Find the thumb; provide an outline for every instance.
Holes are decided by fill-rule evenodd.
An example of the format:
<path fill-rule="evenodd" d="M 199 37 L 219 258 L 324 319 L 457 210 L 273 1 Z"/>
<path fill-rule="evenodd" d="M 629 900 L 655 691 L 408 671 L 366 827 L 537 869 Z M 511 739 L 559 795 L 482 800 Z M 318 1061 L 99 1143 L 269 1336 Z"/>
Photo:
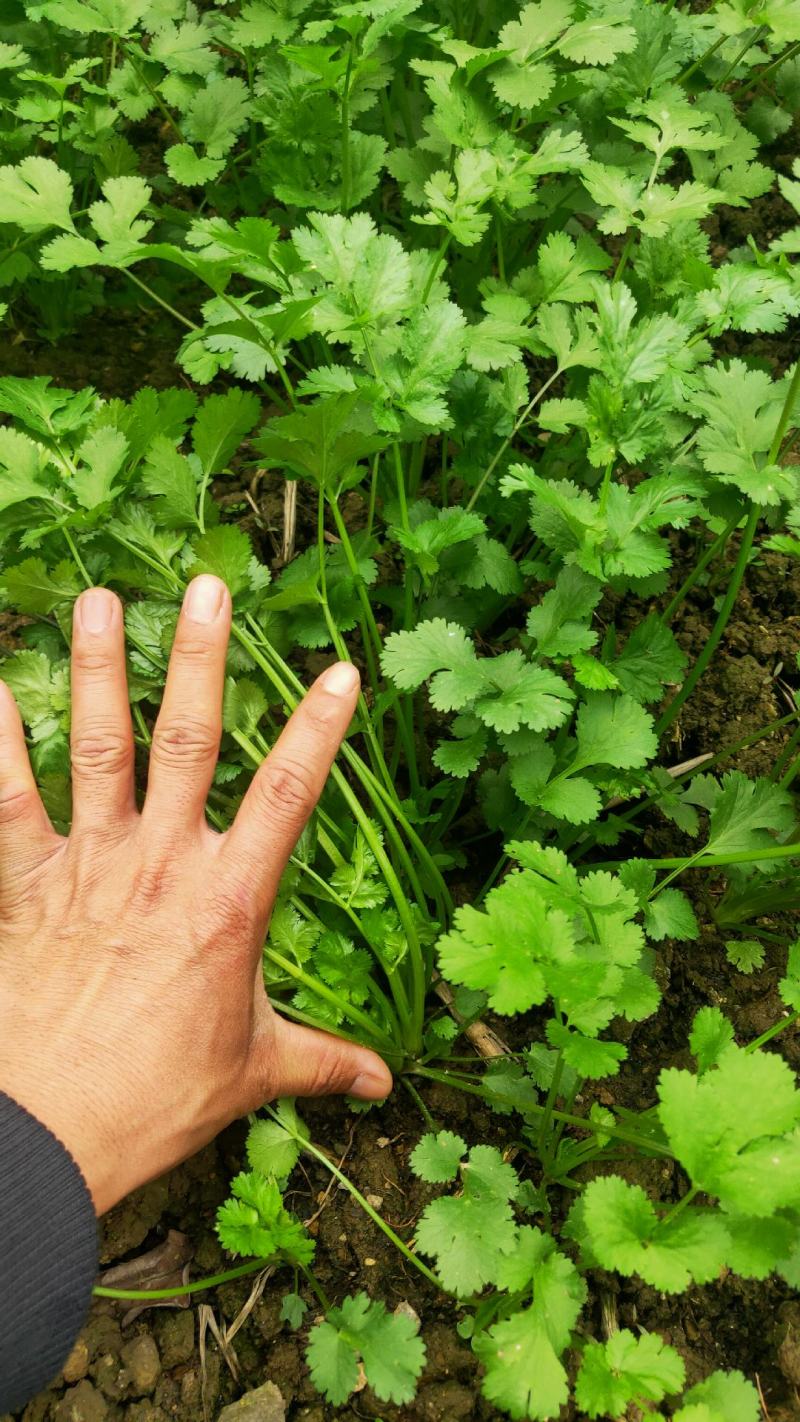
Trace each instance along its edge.
<path fill-rule="evenodd" d="M 270 1096 L 321 1096 L 331 1094 L 348 1094 L 363 1100 L 382 1100 L 390 1093 L 393 1083 L 392 1075 L 382 1059 L 372 1051 L 329 1034 L 288 1021 L 276 1014 L 274 1018 L 274 1032 L 270 1056 Z"/>

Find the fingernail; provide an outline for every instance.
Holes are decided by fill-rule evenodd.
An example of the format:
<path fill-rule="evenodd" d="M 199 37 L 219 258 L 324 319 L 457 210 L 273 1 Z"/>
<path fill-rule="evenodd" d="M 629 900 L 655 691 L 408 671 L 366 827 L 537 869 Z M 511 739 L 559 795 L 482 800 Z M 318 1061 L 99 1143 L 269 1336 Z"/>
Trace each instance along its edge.
<path fill-rule="evenodd" d="M 382 1073 L 368 1071 L 360 1073 L 355 1079 L 348 1094 L 363 1100 L 384 1100 L 392 1089 L 392 1079 L 387 1070 Z"/>
<path fill-rule="evenodd" d="M 326 692 L 335 696 L 345 697 L 352 694 L 361 681 L 358 671 L 350 662 L 339 662 L 328 668 L 321 677 L 320 683 Z"/>
<path fill-rule="evenodd" d="M 114 595 L 106 589 L 97 587 L 89 590 L 82 594 L 78 604 L 81 625 L 83 630 L 92 634 L 98 634 L 104 632 L 109 628 L 114 611 L 115 601 Z"/>
<path fill-rule="evenodd" d="M 197 576 L 190 584 L 185 595 L 184 612 L 194 622 L 206 624 L 213 622 L 221 610 L 224 596 L 224 586 L 218 578 L 208 574 Z"/>

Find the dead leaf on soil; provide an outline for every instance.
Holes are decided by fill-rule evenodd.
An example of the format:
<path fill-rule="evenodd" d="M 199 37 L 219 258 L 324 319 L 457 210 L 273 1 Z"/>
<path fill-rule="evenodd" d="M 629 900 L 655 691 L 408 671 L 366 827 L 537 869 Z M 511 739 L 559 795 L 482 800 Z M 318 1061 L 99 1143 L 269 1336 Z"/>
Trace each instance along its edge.
<path fill-rule="evenodd" d="M 132 1259 L 106 1270 L 99 1275 L 98 1282 L 103 1287 L 137 1290 L 158 1290 L 185 1285 L 189 1282 L 189 1267 L 194 1251 L 187 1235 L 171 1229 L 159 1245 Z M 159 1307 L 186 1308 L 191 1306 L 191 1295 L 176 1295 L 165 1299 L 156 1299 L 152 1302 L 138 1301 L 131 1306 L 128 1300 L 115 1300 L 117 1307 L 125 1311 L 122 1321 L 124 1327 L 146 1309 Z"/>

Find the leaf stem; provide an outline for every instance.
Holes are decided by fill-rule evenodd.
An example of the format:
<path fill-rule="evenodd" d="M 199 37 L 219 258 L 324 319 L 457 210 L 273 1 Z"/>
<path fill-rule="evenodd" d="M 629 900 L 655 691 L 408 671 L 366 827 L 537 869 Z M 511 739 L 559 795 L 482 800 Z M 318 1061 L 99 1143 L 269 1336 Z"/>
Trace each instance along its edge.
<path fill-rule="evenodd" d="M 452 235 L 448 232 L 444 236 L 434 254 L 420 298 L 419 305 L 424 306 L 428 300 L 442 263 L 446 255 L 452 240 Z"/>
<path fill-rule="evenodd" d="M 698 859 L 697 855 L 681 858 L 658 858 L 648 859 L 647 863 L 654 868 L 676 868 L 685 869 L 689 867 L 704 869 L 722 867 L 732 864 L 757 863 L 788 858 L 800 858 L 800 841 L 787 844 L 751 851 L 737 851 L 714 854 Z M 610 861 L 591 865 L 593 869 L 617 870 L 621 866 L 621 861 Z"/>
<path fill-rule="evenodd" d="M 668 1159 L 674 1159 L 673 1153 L 665 1145 L 622 1127 L 614 1126 L 604 1123 L 595 1123 L 591 1119 L 553 1109 L 551 1113 L 552 1119 L 583 1130 L 594 1136 L 610 1136 Z M 443 1070 L 414 1065 L 410 1070 L 412 1075 L 426 1077 L 483 1099 L 487 1099 L 485 1090 L 480 1086 L 467 1081 L 459 1075 Z M 544 1112 L 545 1106 L 532 1105 L 526 1107 L 526 1113 L 537 1116 Z"/>
<path fill-rule="evenodd" d="M 160 306 L 181 324 L 191 331 L 198 331 L 202 328 L 185 316 L 164 299 L 147 284 L 142 280 L 129 268 L 123 268 L 124 274 L 155 303 Z"/>
<path fill-rule="evenodd" d="M 670 1223 L 682 1213 L 694 1199 L 699 1192 L 699 1187 L 692 1186 L 681 1198 L 659 1221 L 659 1227 L 663 1227 Z"/>
<path fill-rule="evenodd" d="M 521 413 L 508 436 L 504 439 L 466 504 L 465 508 L 469 511 L 473 508 L 488 480 L 505 452 L 534 408 L 561 373 L 561 367 L 557 368 L 535 394 Z"/>
<path fill-rule="evenodd" d="M 660 739 L 675 720 L 685 702 L 692 694 L 712 659 L 725 631 L 742 584 L 750 556 L 760 515 L 759 505 L 752 505 L 742 536 L 738 557 L 732 571 L 728 587 L 713 628 L 706 643 L 683 684 L 665 710 L 656 726 L 656 733 Z"/>
<path fill-rule="evenodd" d="M 274 1256 L 261 1258 L 185 1285 L 149 1290 L 121 1289 L 97 1285 L 92 1290 L 93 1296 L 105 1298 L 146 1301 L 168 1299 L 193 1294 L 257 1272 L 276 1262 Z"/>
<path fill-rule="evenodd" d="M 754 1052 L 788 1028 L 796 1024 L 800 1018 L 800 1011 L 796 1010 L 774 1024 L 746 1046 L 744 1050 L 747 1054 Z"/>
<path fill-rule="evenodd" d="M 742 98 L 755 88 L 759 87 L 764 80 L 773 73 L 787 60 L 794 57 L 800 50 L 800 41 L 796 41 L 788 47 L 786 51 L 763 69 L 749 83 L 739 86 L 732 91 L 731 97 L 735 99 Z"/>
<path fill-rule="evenodd" d="M 661 624 L 667 626 L 691 590 L 696 586 L 710 562 L 722 552 L 739 521 L 738 516 L 728 522 L 722 532 L 707 547 L 702 555 L 693 565 L 690 573 L 659 617 Z"/>
<path fill-rule="evenodd" d="M 768 32 L 768 26 L 762 24 L 754 31 L 728 66 L 721 77 L 713 84 L 713 89 L 719 91 L 733 74 L 740 62 L 751 48 Z"/>
<path fill-rule="evenodd" d="M 310 1155 L 323 1165 L 353 1197 L 365 1212 L 406 1259 L 431 1283 L 444 1294 L 449 1292 L 438 1277 L 409 1247 L 374 1208 L 356 1186 L 328 1156 L 311 1142 L 298 1136 L 294 1136 L 303 1152 Z M 276 1120 L 278 1115 L 268 1106 L 267 1109 Z"/>
<path fill-rule="evenodd" d="M 341 105 L 341 202 L 342 210 L 346 215 L 350 209 L 351 175 L 350 152 L 350 86 L 355 54 L 355 35 L 350 40 L 347 65 L 344 82 Z"/>

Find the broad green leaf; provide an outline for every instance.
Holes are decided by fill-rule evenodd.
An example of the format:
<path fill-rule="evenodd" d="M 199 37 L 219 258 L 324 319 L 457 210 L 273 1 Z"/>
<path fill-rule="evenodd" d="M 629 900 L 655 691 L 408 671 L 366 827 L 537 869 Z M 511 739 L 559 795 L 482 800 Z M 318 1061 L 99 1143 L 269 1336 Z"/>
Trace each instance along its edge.
<path fill-rule="evenodd" d="M 671 1146 L 693 1183 L 710 1195 L 718 1197 L 727 1209 L 764 1217 L 796 1201 L 800 1182 L 800 1136 L 794 1127 L 800 1118 L 800 1100 L 790 1068 L 777 1054 L 760 1051 L 749 1054 L 732 1045 L 720 1056 L 717 1066 L 699 1078 L 678 1069 L 663 1070 L 659 1079 L 659 1115 Z"/>
<path fill-rule="evenodd" d="M 121 491 L 115 481 L 122 468 L 128 448 L 127 441 L 121 432 L 109 426 L 101 426 L 83 442 L 77 452 L 78 466 L 72 480 L 72 487 L 79 503 L 89 511 L 110 501 Z"/>
<path fill-rule="evenodd" d="M 254 393 L 234 388 L 220 395 L 209 395 L 201 406 L 192 428 L 192 442 L 194 450 L 200 460 L 204 475 L 214 475 L 222 471 L 236 452 L 241 442 L 257 422 L 260 412 L 260 402 Z"/>
<path fill-rule="evenodd" d="M 466 1144 L 461 1137 L 450 1131 L 442 1131 L 423 1136 L 409 1158 L 412 1168 L 419 1177 L 431 1183 L 444 1183 L 455 1178 L 460 1163 L 467 1150 Z"/>
<path fill-rule="evenodd" d="M 355 1388 L 359 1374 L 358 1362 L 360 1357 L 367 1381 L 379 1398 L 402 1405 L 413 1398 L 417 1379 L 425 1361 L 425 1347 L 417 1332 L 417 1324 L 405 1313 L 389 1314 L 382 1302 L 369 1299 L 365 1292 L 344 1299 L 341 1307 L 330 1310 L 326 1320 L 313 1328 L 309 1337 L 307 1357 L 314 1384 L 334 1406 L 340 1406 Z"/>
<path fill-rule="evenodd" d="M 738 1371 L 727 1373 L 717 1371 L 690 1389 L 685 1395 L 684 1402 L 689 1405 L 676 1413 L 676 1422 L 691 1422 L 688 1411 L 696 1405 L 708 1406 L 711 1422 L 744 1422 L 759 1422 L 763 1414 L 755 1386 Z"/>
<path fill-rule="evenodd" d="M 781 997 L 784 1003 L 794 1011 L 800 1011 L 800 940 L 795 940 L 789 947 L 788 952 L 786 973 L 780 980 L 778 985 Z"/>
<path fill-rule="evenodd" d="M 62 603 L 71 603 L 83 589 L 76 567 L 71 560 L 60 561 L 51 571 L 40 557 L 31 557 L 20 563 L 7 566 L 0 575 L 0 585 L 9 603 L 22 614 L 49 617 Z"/>
<path fill-rule="evenodd" d="M 577 766 L 583 767 L 596 764 L 607 764 L 621 769 L 640 767 L 655 755 L 657 747 L 652 718 L 631 696 L 608 693 L 591 694 L 578 709 L 576 732 L 578 745 Z"/>
<path fill-rule="evenodd" d="M 45 3 L 29 7 L 28 12 L 31 18 L 44 17 L 65 28 L 83 34 L 103 33 L 124 36 L 134 29 L 150 6 L 147 0 L 45 0 Z"/>
<path fill-rule="evenodd" d="M 691 1049 L 697 1060 L 698 1070 L 701 1074 L 719 1063 L 723 1053 L 734 1040 L 733 1026 L 718 1008 L 708 1006 L 700 1009 L 694 1018 L 689 1039 Z"/>
<path fill-rule="evenodd" d="M 249 539 L 242 529 L 233 525 L 220 525 L 197 538 L 192 545 L 190 569 L 191 577 L 203 573 L 212 573 L 224 581 L 234 599 L 249 586 L 250 567 L 253 554 Z"/>
<path fill-rule="evenodd" d="M 17 166 L 0 166 L 0 223 L 13 223 L 29 234 L 37 234 L 55 226 L 68 232 L 74 228 L 70 212 L 74 188 L 70 176 L 49 158 L 30 156 L 23 159 Z"/>
<path fill-rule="evenodd" d="M 645 908 L 644 926 L 648 936 L 657 942 L 669 937 L 684 941 L 695 941 L 699 936 L 699 927 L 692 906 L 682 891 L 672 888 L 666 888 L 648 902 Z"/>
<path fill-rule="evenodd" d="M 636 1337 L 629 1329 L 621 1329 L 610 1337 L 605 1344 L 589 1342 L 584 1349 L 575 1391 L 576 1400 L 589 1418 L 622 1415 L 630 1403 L 659 1402 L 667 1395 L 680 1391 L 684 1383 L 685 1366 L 678 1352 L 655 1334 L 643 1333 Z"/>
<path fill-rule="evenodd" d="M 140 477 L 143 488 L 147 494 L 158 498 L 159 517 L 171 526 L 180 527 L 197 527 L 197 482 L 191 466 L 186 457 L 179 453 L 171 439 L 165 435 L 156 435 L 149 445 Z"/>

